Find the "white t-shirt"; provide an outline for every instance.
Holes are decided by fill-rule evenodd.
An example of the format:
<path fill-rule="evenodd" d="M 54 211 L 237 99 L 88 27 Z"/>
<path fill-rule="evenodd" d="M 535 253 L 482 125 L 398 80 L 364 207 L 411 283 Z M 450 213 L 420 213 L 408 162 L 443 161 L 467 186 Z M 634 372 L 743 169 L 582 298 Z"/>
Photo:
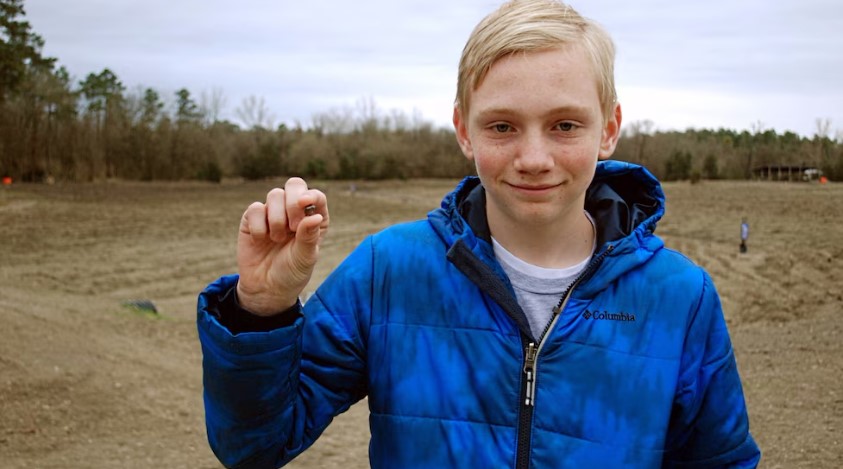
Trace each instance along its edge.
<path fill-rule="evenodd" d="M 525 262 L 508 251 L 492 237 L 494 254 L 508 276 L 513 287 L 519 304 L 526 315 L 533 335 L 536 339 L 541 340 L 541 336 L 552 317 L 552 309 L 558 304 L 561 297 L 570 286 L 585 269 L 593 257 L 594 245 L 592 249 L 592 254 L 577 264 L 559 269 L 541 267 Z M 594 222 L 590 215 L 586 212 L 588 218 L 594 229 Z"/>

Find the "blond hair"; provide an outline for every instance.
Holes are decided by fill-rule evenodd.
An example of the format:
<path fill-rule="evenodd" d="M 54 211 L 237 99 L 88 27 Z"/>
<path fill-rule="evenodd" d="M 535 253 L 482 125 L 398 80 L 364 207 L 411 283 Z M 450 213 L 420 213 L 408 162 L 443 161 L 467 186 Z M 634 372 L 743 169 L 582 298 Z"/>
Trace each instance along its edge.
<path fill-rule="evenodd" d="M 459 65 L 456 104 L 461 114 L 466 115 L 469 109 L 471 92 L 477 89 L 494 63 L 506 56 L 521 52 L 527 52 L 571 45 L 581 45 L 591 61 L 598 78 L 597 88 L 604 120 L 610 116 L 617 98 L 614 82 L 614 66 L 615 48 L 612 39 L 601 26 L 589 19 L 583 17 L 570 6 L 555 0 L 513 0 L 506 3 L 483 19 L 472 32 L 463 50 Z"/>

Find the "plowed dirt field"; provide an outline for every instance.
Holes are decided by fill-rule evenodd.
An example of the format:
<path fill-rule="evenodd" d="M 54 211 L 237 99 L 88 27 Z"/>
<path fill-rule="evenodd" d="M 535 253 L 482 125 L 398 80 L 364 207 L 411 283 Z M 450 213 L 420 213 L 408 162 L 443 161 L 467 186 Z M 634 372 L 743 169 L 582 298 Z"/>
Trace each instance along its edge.
<path fill-rule="evenodd" d="M 221 185 L 116 182 L 87 184 L 15 185 L 0 192 L 0 468 L 220 468 L 206 442 L 202 408 L 201 357 L 195 326 L 195 295 L 218 275 L 235 271 L 235 237 L 242 210 L 281 180 L 255 183 L 227 182 Z M 668 212 L 657 230 L 669 246 L 680 250 L 710 271 L 720 291 L 748 401 L 752 431 L 763 450 L 762 468 L 843 468 L 843 206 L 843 184 L 800 184 L 744 182 L 667 183 Z M 353 197 L 346 182 L 318 182 L 329 195 L 332 223 L 311 290 L 365 236 L 395 222 L 423 217 L 453 185 L 454 180 L 359 183 Z M 367 467 L 368 420 L 365 402 L 339 417 L 312 449 L 290 466 L 351 469 Z M 148 298 L 158 306 L 159 315 L 144 314 L 123 306 L 123 301 Z M 738 254 L 740 218 L 747 217 L 751 227 L 748 253 Z"/>

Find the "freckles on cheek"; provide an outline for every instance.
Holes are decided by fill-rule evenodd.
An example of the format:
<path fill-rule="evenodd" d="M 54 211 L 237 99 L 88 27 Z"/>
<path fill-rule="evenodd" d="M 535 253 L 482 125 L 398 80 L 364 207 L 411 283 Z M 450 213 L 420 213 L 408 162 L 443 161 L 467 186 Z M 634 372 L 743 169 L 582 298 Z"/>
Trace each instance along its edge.
<path fill-rule="evenodd" d="M 492 151 L 488 148 L 476 149 L 475 150 L 474 158 L 475 164 L 478 168 L 488 168 L 496 165 L 499 160 L 497 156 L 496 152 Z"/>
<path fill-rule="evenodd" d="M 505 155 L 505 145 L 501 142 L 492 142 L 482 145 L 475 146 L 475 155 L 480 159 L 488 161 L 500 161 Z"/>

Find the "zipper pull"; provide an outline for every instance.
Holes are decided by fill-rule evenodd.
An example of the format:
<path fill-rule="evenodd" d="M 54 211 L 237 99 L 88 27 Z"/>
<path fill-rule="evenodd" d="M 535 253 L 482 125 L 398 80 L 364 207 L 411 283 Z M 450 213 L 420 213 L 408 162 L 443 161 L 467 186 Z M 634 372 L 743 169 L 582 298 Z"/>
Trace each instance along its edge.
<path fill-rule="evenodd" d="M 537 351 L 536 346 L 534 342 L 530 342 L 525 352 L 525 362 L 523 370 L 526 376 L 526 388 L 525 405 L 530 406 L 534 405 L 535 395 L 535 366 Z"/>

